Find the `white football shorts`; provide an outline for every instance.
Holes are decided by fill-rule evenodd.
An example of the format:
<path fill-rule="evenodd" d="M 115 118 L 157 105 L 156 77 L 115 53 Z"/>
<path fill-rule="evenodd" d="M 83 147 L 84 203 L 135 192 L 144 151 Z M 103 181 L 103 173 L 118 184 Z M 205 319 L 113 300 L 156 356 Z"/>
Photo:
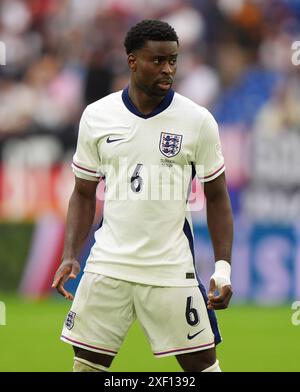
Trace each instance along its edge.
<path fill-rule="evenodd" d="M 133 322 L 138 319 L 150 343 L 153 352 L 156 357 L 175 355 L 208 349 L 213 347 L 221 341 L 216 318 L 214 312 L 206 308 L 206 294 L 203 285 L 191 287 L 169 287 L 151 286 L 124 281 L 93 273 L 85 272 L 80 282 L 70 310 L 65 321 L 61 338 L 65 342 L 84 349 L 113 356 L 117 354 Z"/>

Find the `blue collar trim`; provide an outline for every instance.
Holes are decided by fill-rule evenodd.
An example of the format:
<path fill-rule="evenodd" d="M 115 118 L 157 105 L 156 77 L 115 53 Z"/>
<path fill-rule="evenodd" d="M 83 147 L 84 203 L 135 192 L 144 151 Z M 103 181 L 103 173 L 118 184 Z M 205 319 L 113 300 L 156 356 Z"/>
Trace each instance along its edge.
<path fill-rule="evenodd" d="M 160 113 L 169 107 L 173 99 L 174 95 L 174 90 L 170 89 L 167 94 L 158 106 L 150 113 L 146 115 L 142 114 L 135 106 L 129 96 L 129 86 L 128 86 L 123 90 L 122 95 L 122 99 L 124 104 L 130 112 L 131 112 L 137 116 L 146 119 L 153 117 Z"/>

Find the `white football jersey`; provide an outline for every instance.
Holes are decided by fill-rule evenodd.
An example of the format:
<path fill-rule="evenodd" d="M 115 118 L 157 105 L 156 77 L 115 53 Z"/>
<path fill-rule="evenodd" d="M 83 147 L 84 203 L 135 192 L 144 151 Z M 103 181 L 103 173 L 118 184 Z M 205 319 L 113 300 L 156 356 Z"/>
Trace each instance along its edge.
<path fill-rule="evenodd" d="M 170 90 L 159 106 L 150 115 L 144 115 L 139 112 L 130 99 L 127 89 L 109 95 L 87 106 L 82 116 L 80 123 L 77 147 L 72 166 L 75 175 L 81 178 L 97 181 L 103 178 L 105 182 L 105 199 L 102 225 L 95 233 L 95 243 L 91 251 L 84 270 L 124 280 L 150 285 L 169 286 L 198 286 L 195 271 L 193 249 L 193 234 L 190 213 L 187 207 L 187 201 L 192 177 L 195 173 L 202 182 L 213 180 L 225 170 L 221 149 L 217 123 L 207 109 L 199 106 L 190 100 Z"/>

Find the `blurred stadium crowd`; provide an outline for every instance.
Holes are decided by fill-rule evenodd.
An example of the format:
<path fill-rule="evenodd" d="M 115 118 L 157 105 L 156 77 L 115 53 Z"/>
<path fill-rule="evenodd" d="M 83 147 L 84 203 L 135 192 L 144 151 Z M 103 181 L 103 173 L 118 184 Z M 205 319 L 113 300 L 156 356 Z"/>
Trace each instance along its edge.
<path fill-rule="evenodd" d="M 35 219 L 49 208 L 65 211 L 72 183 L 70 168 L 70 157 L 74 152 L 80 115 L 86 105 L 112 92 L 124 88 L 128 82 L 128 70 L 123 42 L 125 34 L 131 26 L 142 19 L 161 19 L 170 23 L 177 31 L 180 41 L 180 54 L 175 90 L 211 110 L 220 124 L 222 144 L 227 165 L 227 178 L 238 229 L 236 243 L 242 244 L 236 252 L 248 265 L 255 256 L 248 250 L 264 236 L 275 239 L 271 246 L 264 241 L 257 252 L 262 259 L 269 257 L 271 261 L 263 271 L 258 268 L 247 284 L 241 283 L 241 296 L 246 298 L 257 279 L 271 270 L 281 277 L 286 276 L 284 291 L 277 292 L 272 280 L 268 289 L 270 298 L 288 298 L 300 294 L 300 233 L 297 218 L 300 214 L 300 67 L 292 64 L 292 43 L 300 39 L 300 1 L 292 0 L 36 0 L 1 0 L 0 5 L 0 40 L 6 44 L 6 66 L 0 66 L 0 220 L 14 220 Z M 272 250 L 278 258 L 274 266 Z M 291 281 L 296 272 L 298 283 Z"/>
<path fill-rule="evenodd" d="M 181 52 L 177 81 L 177 91 L 212 109 L 219 120 L 223 123 L 251 125 L 257 116 L 259 127 L 275 131 L 287 122 L 290 126 L 299 125 L 299 69 L 291 64 L 291 44 L 300 34 L 300 2 L 293 0 L 140 0 L 90 0 L 86 2 L 78 0 L 2 0 L 0 4 L 0 38 L 7 46 L 7 66 L 1 68 L 0 135 L 50 131 L 65 136 L 68 141 L 74 142 L 74 131 L 77 127 L 79 117 L 85 105 L 125 86 L 128 78 L 126 58 L 123 43 L 125 32 L 136 22 L 145 18 L 156 18 L 166 20 L 175 27 L 180 38 Z"/>

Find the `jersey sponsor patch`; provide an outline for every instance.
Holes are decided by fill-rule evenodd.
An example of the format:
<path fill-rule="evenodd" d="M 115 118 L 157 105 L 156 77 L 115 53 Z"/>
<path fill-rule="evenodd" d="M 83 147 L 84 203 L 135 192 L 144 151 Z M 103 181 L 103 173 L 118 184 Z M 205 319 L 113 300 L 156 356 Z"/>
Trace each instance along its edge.
<path fill-rule="evenodd" d="M 186 274 L 186 279 L 194 279 L 195 278 L 195 274 L 191 272 L 187 273 Z"/>
<path fill-rule="evenodd" d="M 70 330 L 72 329 L 74 325 L 74 321 L 76 314 L 75 312 L 71 311 L 70 311 L 67 316 L 65 323 L 66 327 L 68 327 L 66 328 Z"/>
<path fill-rule="evenodd" d="M 172 134 L 171 133 L 161 132 L 160 143 L 159 148 L 161 152 L 161 153 L 167 157 L 172 157 L 178 154 L 181 148 L 182 140 L 183 136 L 182 135 Z"/>

